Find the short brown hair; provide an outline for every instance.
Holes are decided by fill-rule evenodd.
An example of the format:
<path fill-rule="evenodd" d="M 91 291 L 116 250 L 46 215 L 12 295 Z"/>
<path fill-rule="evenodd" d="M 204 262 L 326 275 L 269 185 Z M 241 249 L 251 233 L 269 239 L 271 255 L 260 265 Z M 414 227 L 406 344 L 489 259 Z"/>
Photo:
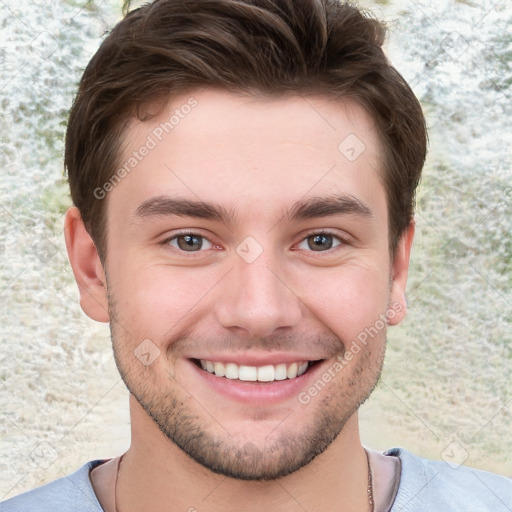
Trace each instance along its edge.
<path fill-rule="evenodd" d="M 85 69 L 70 115 L 66 136 L 65 161 L 72 197 L 103 261 L 106 255 L 105 202 L 94 192 L 113 176 L 120 161 L 121 139 L 125 125 L 131 117 L 145 118 L 141 106 L 153 100 L 167 98 L 203 86 L 215 86 L 237 94 L 312 94 L 354 99 L 370 113 L 376 123 L 384 149 L 384 178 L 387 195 L 389 217 L 390 249 L 393 254 L 401 236 L 413 217 L 415 196 L 427 151 L 427 133 L 422 109 L 410 87 L 387 59 L 382 50 L 386 30 L 384 25 L 349 3 L 333 0 L 158 0 L 130 12 L 115 26 Z"/>

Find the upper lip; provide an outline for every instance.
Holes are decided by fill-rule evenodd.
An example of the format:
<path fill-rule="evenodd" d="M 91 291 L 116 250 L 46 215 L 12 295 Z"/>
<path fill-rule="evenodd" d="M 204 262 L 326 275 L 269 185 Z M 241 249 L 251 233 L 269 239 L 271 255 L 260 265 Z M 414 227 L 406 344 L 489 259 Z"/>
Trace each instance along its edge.
<path fill-rule="evenodd" d="M 206 354 L 189 358 L 193 359 L 225 363 L 233 363 L 239 366 L 254 366 L 256 367 L 269 365 L 286 364 L 311 361 L 316 361 L 324 358 L 308 355 L 282 352 L 280 353 L 275 353 L 233 354 Z"/>

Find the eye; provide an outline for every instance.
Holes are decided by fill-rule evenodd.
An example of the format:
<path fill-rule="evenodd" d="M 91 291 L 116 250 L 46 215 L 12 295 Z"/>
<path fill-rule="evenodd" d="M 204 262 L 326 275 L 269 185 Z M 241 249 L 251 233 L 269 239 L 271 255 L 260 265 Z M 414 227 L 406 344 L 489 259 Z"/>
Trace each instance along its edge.
<path fill-rule="evenodd" d="M 186 252 L 200 252 L 201 249 L 209 249 L 213 248 L 213 243 L 206 237 L 202 235 L 195 233 L 188 232 L 175 235 L 165 240 L 162 244 L 169 245 L 181 251 Z M 206 247 L 204 246 L 206 241 Z"/>
<path fill-rule="evenodd" d="M 321 232 L 317 233 L 313 233 L 308 236 L 297 246 L 301 249 L 307 248 L 304 246 L 301 247 L 302 244 L 307 244 L 307 247 L 309 249 L 316 252 L 325 252 L 344 243 L 344 240 L 338 236 L 328 232 Z M 333 245 L 333 240 L 338 240 L 340 243 Z"/>

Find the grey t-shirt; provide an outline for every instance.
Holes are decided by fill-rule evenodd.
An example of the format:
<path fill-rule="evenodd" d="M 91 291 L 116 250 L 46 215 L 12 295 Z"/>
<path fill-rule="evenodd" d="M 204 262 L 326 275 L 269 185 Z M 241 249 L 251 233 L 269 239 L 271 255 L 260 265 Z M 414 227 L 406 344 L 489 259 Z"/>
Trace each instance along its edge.
<path fill-rule="evenodd" d="M 390 512 L 512 512 L 512 480 L 503 476 L 462 466 L 455 468 L 443 461 L 434 461 L 418 457 L 402 448 L 393 448 L 385 452 L 385 455 L 399 456 L 401 463 L 401 472 L 399 488 Z M 89 476 L 90 471 L 106 460 L 95 460 L 87 463 L 74 473 L 0 503 L 0 512 L 104 512 L 92 488 Z"/>

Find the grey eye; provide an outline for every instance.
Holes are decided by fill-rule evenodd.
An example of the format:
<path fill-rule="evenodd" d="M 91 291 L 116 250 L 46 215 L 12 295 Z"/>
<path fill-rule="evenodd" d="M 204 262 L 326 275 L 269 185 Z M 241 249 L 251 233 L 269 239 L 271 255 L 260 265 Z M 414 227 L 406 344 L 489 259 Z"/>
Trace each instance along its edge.
<path fill-rule="evenodd" d="M 173 237 L 168 241 L 169 244 L 185 252 L 196 252 L 200 251 L 203 247 L 205 243 L 210 245 L 210 247 L 205 247 L 211 249 L 211 242 L 203 236 L 194 234 L 181 234 Z M 176 241 L 177 245 L 174 244 Z"/>
<path fill-rule="evenodd" d="M 326 233 L 316 233 L 305 238 L 301 243 L 301 245 L 305 243 L 307 244 L 307 249 L 317 252 L 327 251 L 333 247 L 342 243 L 339 238 L 332 234 Z M 340 242 L 338 244 L 334 245 L 334 240 L 338 240 Z M 303 249 L 306 247 L 299 247 Z"/>

